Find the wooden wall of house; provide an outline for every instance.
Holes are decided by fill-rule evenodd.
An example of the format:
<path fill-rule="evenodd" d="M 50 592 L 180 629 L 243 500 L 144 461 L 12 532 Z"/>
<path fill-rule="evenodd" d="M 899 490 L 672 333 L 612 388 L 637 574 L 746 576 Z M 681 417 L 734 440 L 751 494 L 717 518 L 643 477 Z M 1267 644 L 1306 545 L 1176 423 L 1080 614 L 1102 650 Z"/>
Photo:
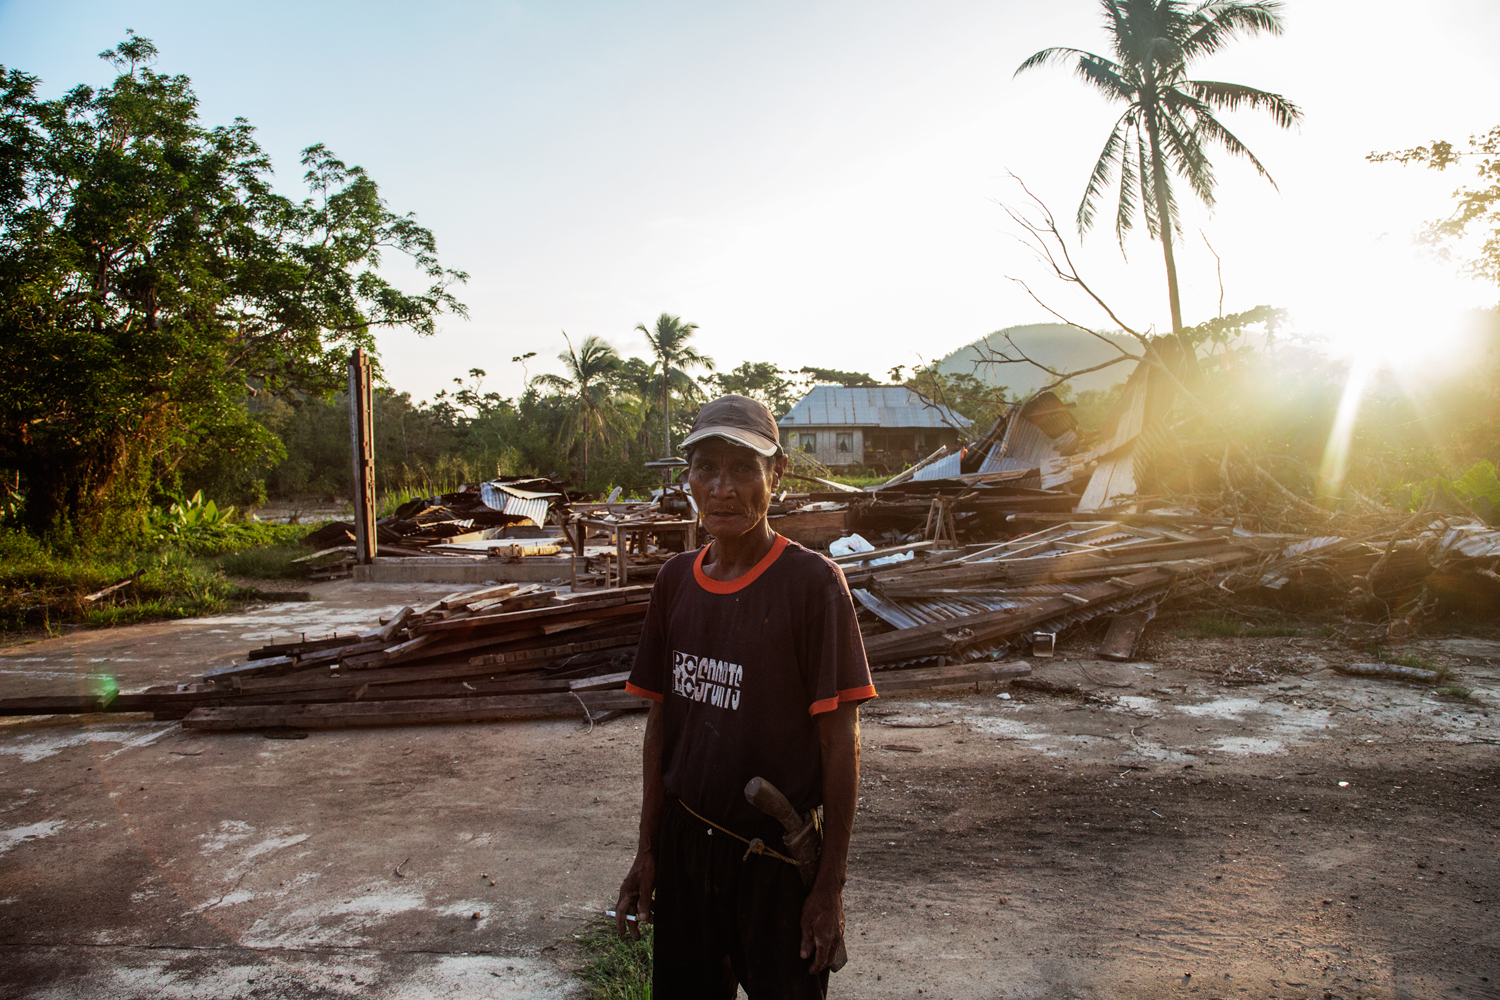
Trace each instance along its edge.
<path fill-rule="evenodd" d="M 794 450 L 805 452 L 821 464 L 831 467 L 838 467 L 863 463 L 865 430 L 857 427 L 814 427 L 783 430 L 783 448 L 789 451 Z M 815 439 L 813 449 L 806 448 L 804 440 L 807 436 Z M 842 436 L 844 448 L 839 448 Z"/>
<path fill-rule="evenodd" d="M 951 428 L 903 428 L 891 429 L 848 427 L 808 427 L 787 429 L 783 427 L 782 444 L 784 449 L 808 452 L 817 462 L 832 468 L 861 464 L 885 467 L 893 473 L 925 457 L 940 446 L 956 447 L 959 433 Z M 847 450 L 839 450 L 839 437 L 846 434 Z M 804 447 L 804 437 L 814 438 L 814 446 L 810 449 Z"/>

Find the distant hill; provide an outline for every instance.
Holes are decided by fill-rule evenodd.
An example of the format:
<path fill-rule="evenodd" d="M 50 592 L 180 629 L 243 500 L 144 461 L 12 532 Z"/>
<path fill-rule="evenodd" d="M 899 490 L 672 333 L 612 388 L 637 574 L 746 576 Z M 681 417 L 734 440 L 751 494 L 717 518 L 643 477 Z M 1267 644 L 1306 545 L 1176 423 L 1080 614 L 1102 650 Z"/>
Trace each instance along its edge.
<path fill-rule="evenodd" d="M 984 348 L 986 340 L 993 351 L 1010 350 L 1005 338 L 1007 333 L 1018 347 L 1035 360 L 1061 370 L 1074 370 L 1098 364 L 1118 355 L 1112 348 L 1086 333 L 1062 324 L 1032 324 L 1001 329 L 937 361 L 939 371 L 954 374 L 972 374 L 989 384 L 1008 386 L 1014 396 L 1025 395 L 1050 382 L 1052 377 L 1034 366 L 1026 364 L 981 364 L 976 367 L 975 362 L 991 356 Z M 1072 379 L 1074 390 L 1106 389 L 1124 380 L 1134 368 L 1134 363 L 1128 361 Z M 1141 352 L 1138 343 L 1129 335 L 1117 332 L 1102 335 L 1136 356 Z"/>

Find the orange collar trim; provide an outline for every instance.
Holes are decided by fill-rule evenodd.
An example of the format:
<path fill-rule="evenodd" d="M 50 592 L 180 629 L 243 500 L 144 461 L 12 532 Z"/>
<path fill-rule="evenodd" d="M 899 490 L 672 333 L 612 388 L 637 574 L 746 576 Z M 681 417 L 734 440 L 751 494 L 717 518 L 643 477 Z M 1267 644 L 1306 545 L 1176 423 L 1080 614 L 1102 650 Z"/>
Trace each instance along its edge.
<path fill-rule="evenodd" d="M 694 562 L 694 577 L 697 583 L 708 592 L 716 594 L 731 594 L 748 587 L 772 565 L 785 549 L 789 540 L 778 533 L 768 553 L 750 570 L 734 580 L 726 581 L 718 581 L 707 576 L 701 568 L 709 545 L 705 545 L 700 550 Z"/>

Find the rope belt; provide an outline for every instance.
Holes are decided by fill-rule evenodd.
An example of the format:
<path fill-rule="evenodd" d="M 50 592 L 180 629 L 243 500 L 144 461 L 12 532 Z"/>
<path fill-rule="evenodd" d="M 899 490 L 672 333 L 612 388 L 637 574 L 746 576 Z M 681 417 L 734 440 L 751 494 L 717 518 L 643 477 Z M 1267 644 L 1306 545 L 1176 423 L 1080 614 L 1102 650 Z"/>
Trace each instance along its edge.
<path fill-rule="evenodd" d="M 679 798 L 678 803 L 692 816 L 713 828 L 747 845 L 747 849 L 741 861 L 747 860 L 751 854 L 758 854 L 768 856 L 790 864 L 799 868 L 799 863 L 794 859 L 777 851 L 766 845 L 761 838 L 748 839 L 720 825 L 696 812 Z"/>

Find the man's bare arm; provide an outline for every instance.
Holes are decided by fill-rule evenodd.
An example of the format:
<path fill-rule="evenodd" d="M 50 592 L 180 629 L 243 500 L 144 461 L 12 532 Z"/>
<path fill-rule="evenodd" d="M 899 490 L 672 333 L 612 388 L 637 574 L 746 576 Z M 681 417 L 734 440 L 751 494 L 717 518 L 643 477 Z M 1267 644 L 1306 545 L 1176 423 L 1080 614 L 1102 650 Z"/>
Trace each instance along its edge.
<path fill-rule="evenodd" d="M 642 804 L 637 855 L 622 885 L 616 907 L 617 930 L 623 936 L 627 933 L 639 940 L 639 923 L 650 921 L 656 871 L 655 845 L 659 816 L 666 794 L 661 774 L 662 726 L 662 704 L 654 703 L 648 713 L 643 747 Z M 635 915 L 639 918 L 633 922 L 627 920 L 627 915 Z"/>
<path fill-rule="evenodd" d="M 859 770 L 859 728 L 858 705 L 844 702 L 835 710 L 818 716 L 823 782 L 823 844 L 817 878 L 802 911 L 802 958 L 813 958 L 809 972 L 818 973 L 829 966 L 844 932 L 842 889 L 846 881 L 848 856 L 858 798 Z"/>

